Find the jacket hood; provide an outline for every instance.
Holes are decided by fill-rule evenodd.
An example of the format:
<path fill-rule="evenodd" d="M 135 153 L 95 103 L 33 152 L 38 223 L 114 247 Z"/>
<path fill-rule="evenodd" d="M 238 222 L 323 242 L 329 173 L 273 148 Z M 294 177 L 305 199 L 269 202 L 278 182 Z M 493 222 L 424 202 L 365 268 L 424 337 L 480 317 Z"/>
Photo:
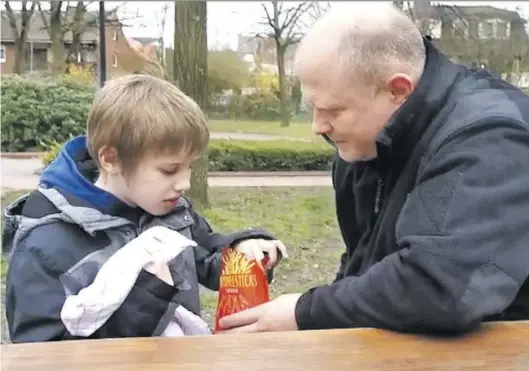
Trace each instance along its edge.
<path fill-rule="evenodd" d="M 40 186 L 44 188 L 52 188 L 60 190 L 64 193 L 75 197 L 100 210 L 104 212 L 112 213 L 112 209 L 123 204 L 119 199 L 112 194 L 94 186 L 93 182 L 95 181 L 98 173 L 93 161 L 88 153 L 85 136 L 80 136 L 67 141 L 55 160 L 50 163 L 41 175 Z"/>
<path fill-rule="evenodd" d="M 4 213 L 5 224 L 2 233 L 2 251 L 6 254 L 11 252 L 12 246 L 16 246 L 19 241 L 24 238 L 36 227 L 60 221 L 76 224 L 88 233 L 92 235 L 97 231 L 125 225 L 135 224 L 144 213 L 140 208 L 134 208 L 127 205 L 112 194 L 96 187 L 93 183 L 97 176 L 97 169 L 86 148 L 86 139 L 83 135 L 66 142 L 55 160 L 48 165 L 43 172 L 40 180 L 38 190 L 21 197 L 5 208 Z"/>

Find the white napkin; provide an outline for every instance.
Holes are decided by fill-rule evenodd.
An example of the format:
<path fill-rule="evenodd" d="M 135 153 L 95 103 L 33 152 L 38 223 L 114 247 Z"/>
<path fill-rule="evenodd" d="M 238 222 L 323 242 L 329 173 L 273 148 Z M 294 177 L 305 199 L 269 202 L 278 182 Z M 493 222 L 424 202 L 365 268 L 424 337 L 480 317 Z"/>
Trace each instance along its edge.
<path fill-rule="evenodd" d="M 142 269 L 149 267 L 156 263 L 168 263 L 176 257 L 187 247 L 196 246 L 196 242 L 192 241 L 181 234 L 166 227 L 156 226 L 144 232 L 124 246 L 108 259 L 106 263 L 102 266 L 92 284 L 82 289 L 75 295 L 68 296 L 61 310 L 61 319 L 68 331 L 75 336 L 88 337 L 100 328 L 122 304 L 132 289 Z"/>

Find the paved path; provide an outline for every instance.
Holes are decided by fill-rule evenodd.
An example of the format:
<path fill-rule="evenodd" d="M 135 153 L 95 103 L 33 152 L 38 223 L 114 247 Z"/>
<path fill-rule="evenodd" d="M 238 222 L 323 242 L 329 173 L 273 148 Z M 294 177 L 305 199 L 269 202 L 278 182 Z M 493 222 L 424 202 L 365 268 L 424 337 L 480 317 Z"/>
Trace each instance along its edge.
<path fill-rule="evenodd" d="M 274 140 L 288 140 L 309 142 L 311 141 L 309 139 L 297 138 L 280 136 L 276 135 L 266 134 L 251 133 L 247 133 L 239 132 L 241 133 L 219 132 L 210 132 L 210 139 L 221 139 L 244 140 L 255 140 L 259 141 Z"/>
<path fill-rule="evenodd" d="M 217 173 L 211 174 L 208 180 L 209 185 L 213 187 L 248 187 L 293 186 L 331 186 L 331 180 L 328 174 L 323 175 L 319 172 L 314 173 L 308 172 L 298 172 L 294 173 L 282 172 L 276 174 L 264 173 L 258 173 L 254 175 L 248 172 L 234 176 L 234 174 L 224 175 Z M 1 175 L 1 180 L 0 185 L 3 192 L 9 190 L 16 190 L 31 189 L 36 187 L 39 179 L 35 172 L 42 167 L 39 159 L 16 159 L 2 158 L 0 163 Z"/>
<path fill-rule="evenodd" d="M 331 186 L 331 180 L 329 175 L 310 175 L 309 171 L 305 174 L 301 172 L 296 174 L 287 174 L 283 173 L 276 176 L 268 176 L 246 174 L 242 176 L 211 174 L 208 180 L 209 185 L 213 187 L 239 187 L 260 186 L 264 187 L 271 186 Z M 41 168 L 41 162 L 39 158 L 22 159 L 10 158 L 2 158 L 0 163 L 1 173 L 1 182 L 2 194 L 6 189 L 18 190 L 35 188 L 38 182 L 39 176 L 34 173 Z M 306 139 L 283 137 L 274 135 L 251 133 L 241 133 L 211 132 L 211 139 L 255 140 L 259 141 L 285 139 L 289 140 L 310 141 Z"/>

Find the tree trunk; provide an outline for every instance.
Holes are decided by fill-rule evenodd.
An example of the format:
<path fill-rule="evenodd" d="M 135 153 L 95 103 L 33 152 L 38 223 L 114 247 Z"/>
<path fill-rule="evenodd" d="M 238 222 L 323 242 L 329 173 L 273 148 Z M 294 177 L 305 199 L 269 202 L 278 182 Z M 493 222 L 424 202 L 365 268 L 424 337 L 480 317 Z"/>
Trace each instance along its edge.
<path fill-rule="evenodd" d="M 201 108 L 205 109 L 207 102 L 206 78 L 207 74 L 207 1 L 180 1 L 175 1 L 175 22 L 173 75 L 177 84 L 182 91 L 195 100 Z M 191 187 L 189 195 L 194 204 L 200 209 L 209 207 L 207 173 L 208 159 L 207 152 L 204 152 L 198 162 L 193 166 L 191 178 Z"/>
<path fill-rule="evenodd" d="M 83 33 L 86 29 L 85 14 L 86 16 L 86 9 L 85 5 L 83 1 L 77 1 L 76 8 L 72 25 L 72 42 L 70 45 L 66 62 L 76 64 L 78 60 L 78 56 L 81 52 L 81 37 Z"/>
<path fill-rule="evenodd" d="M 22 42 L 19 40 L 15 44 L 15 56 L 14 60 L 13 73 L 16 74 L 22 74 L 24 71 L 26 64 L 26 58 L 25 54 L 26 50 L 26 41 Z"/>
<path fill-rule="evenodd" d="M 64 64 L 65 66 L 64 47 L 64 33 L 62 27 L 62 16 L 61 11 L 62 5 L 62 1 L 54 1 L 50 3 L 49 37 L 50 36 L 52 55 L 52 71 L 57 74 L 61 74 L 65 72 Z"/>
<path fill-rule="evenodd" d="M 280 106 L 281 122 L 281 126 L 284 127 L 289 126 L 290 121 L 289 102 L 289 97 L 286 80 L 285 74 L 285 60 L 286 46 L 282 45 L 278 43 L 276 38 L 277 62 L 278 67 L 279 89 Z"/>
<path fill-rule="evenodd" d="M 15 39 L 15 57 L 13 71 L 14 74 L 20 74 L 24 72 L 26 61 L 26 50 L 27 36 L 31 20 L 33 16 L 37 3 L 33 2 L 29 11 L 27 8 L 27 1 L 23 1 L 20 17 L 20 30 L 17 25 L 16 16 L 10 5 L 10 1 L 5 1 L 4 3 L 9 22 L 9 24 Z"/>

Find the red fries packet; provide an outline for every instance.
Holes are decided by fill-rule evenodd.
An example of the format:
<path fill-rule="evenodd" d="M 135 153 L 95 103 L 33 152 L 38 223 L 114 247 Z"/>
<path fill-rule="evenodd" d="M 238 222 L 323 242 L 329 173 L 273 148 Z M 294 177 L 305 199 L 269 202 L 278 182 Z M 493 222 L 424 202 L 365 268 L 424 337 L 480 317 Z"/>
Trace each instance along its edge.
<path fill-rule="evenodd" d="M 257 261 L 248 259 L 243 253 L 237 252 L 231 248 L 224 248 L 222 252 L 221 263 L 221 271 L 216 319 L 216 326 L 215 331 L 220 331 L 219 322 L 222 317 L 265 303 L 269 300 L 269 291 L 266 270 L 267 256 L 260 264 Z"/>

